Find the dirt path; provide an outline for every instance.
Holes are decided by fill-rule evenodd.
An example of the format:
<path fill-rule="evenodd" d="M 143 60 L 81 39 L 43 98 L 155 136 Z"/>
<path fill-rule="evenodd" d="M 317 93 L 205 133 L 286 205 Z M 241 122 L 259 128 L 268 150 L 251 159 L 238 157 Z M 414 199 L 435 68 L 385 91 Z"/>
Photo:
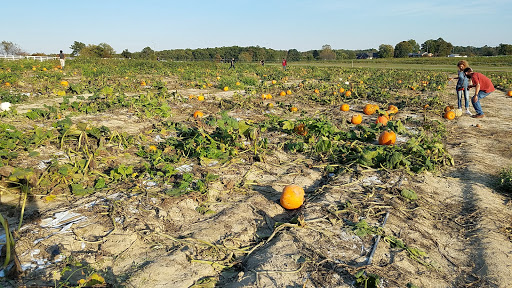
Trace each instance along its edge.
<path fill-rule="evenodd" d="M 505 228 L 512 226 L 512 217 L 511 194 L 505 197 L 492 190 L 493 182 L 501 169 L 512 165 L 512 116 L 505 107 L 509 106 L 512 99 L 501 91 L 497 91 L 481 101 L 485 114 L 485 118 L 476 119 L 465 116 L 458 119 L 450 129 L 450 136 L 447 140 L 450 153 L 455 157 L 457 165 L 447 176 L 454 178 L 458 186 L 451 189 L 440 190 L 438 194 L 447 198 L 454 197 L 460 202 L 460 220 L 457 224 L 460 228 L 460 241 L 464 242 L 462 253 L 468 257 L 466 267 L 460 267 L 463 273 L 456 279 L 461 283 L 474 284 L 479 287 L 509 287 L 512 283 L 512 243 L 503 232 Z"/>

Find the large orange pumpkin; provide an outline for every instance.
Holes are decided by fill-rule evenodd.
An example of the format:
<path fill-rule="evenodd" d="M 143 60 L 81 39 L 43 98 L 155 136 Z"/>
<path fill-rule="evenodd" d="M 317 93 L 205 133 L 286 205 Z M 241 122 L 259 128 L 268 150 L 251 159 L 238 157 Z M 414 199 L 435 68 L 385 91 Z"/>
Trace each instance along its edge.
<path fill-rule="evenodd" d="M 352 124 L 356 124 L 356 125 L 361 123 L 362 121 L 362 115 L 360 114 L 356 114 L 352 116 L 351 121 Z"/>
<path fill-rule="evenodd" d="M 512 97 L 512 90 L 511 90 L 507 92 L 507 95 Z"/>
<path fill-rule="evenodd" d="M 454 119 L 456 115 L 454 111 L 452 110 L 447 111 L 444 115 L 444 119 L 445 118 L 449 120 L 453 120 Z"/>
<path fill-rule="evenodd" d="M 341 111 L 348 111 L 350 110 L 350 106 L 347 104 L 342 104 L 340 108 Z"/>
<path fill-rule="evenodd" d="M 371 115 L 375 113 L 376 110 L 375 105 L 371 104 L 366 104 L 364 108 L 363 109 L 363 113 L 367 115 Z"/>
<path fill-rule="evenodd" d="M 378 141 L 379 145 L 393 145 L 396 141 L 396 136 L 395 132 L 390 130 L 391 131 L 383 131 L 380 135 Z"/>
<path fill-rule="evenodd" d="M 280 203 L 283 208 L 288 209 L 296 209 L 300 207 L 304 203 L 305 195 L 303 188 L 297 185 L 288 185 L 286 186 L 285 186 L 282 192 L 280 199 Z"/>

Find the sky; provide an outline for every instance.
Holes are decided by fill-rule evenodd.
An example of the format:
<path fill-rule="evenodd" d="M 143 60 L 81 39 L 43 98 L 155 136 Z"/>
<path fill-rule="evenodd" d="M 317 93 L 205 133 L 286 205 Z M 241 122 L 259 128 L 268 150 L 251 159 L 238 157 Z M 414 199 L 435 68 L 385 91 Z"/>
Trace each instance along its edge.
<path fill-rule="evenodd" d="M 421 45 L 427 40 L 441 38 L 455 46 L 494 47 L 500 44 L 512 44 L 512 0 L 431 1 L 397 0 L 338 1 L 332 0 L 262 0 L 258 1 L 240 0 L 217 0 L 201 1 L 195 0 L 173 1 L 154 0 L 144 1 L 123 0 L 51 1 L 22 0 L 18 1 L 1 1 L 2 27 L 0 31 L 0 41 L 12 42 L 29 54 L 36 53 L 54 54 L 62 50 L 66 53 L 71 53 L 74 41 L 90 44 L 108 43 L 118 54 L 127 49 L 131 52 L 138 52 L 147 46 L 156 51 L 188 48 L 192 49 L 237 46 L 257 46 L 279 50 L 295 49 L 299 51 L 320 50 L 326 43 L 334 49 L 359 50 L 377 48 L 382 44 L 395 45 L 400 42 L 412 39 Z"/>

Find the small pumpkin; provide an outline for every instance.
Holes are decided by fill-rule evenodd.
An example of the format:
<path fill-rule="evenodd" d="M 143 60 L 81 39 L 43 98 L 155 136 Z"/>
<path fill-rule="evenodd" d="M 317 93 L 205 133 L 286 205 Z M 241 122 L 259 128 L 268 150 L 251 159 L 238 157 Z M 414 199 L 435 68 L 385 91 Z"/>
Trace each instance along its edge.
<path fill-rule="evenodd" d="M 298 110 L 298 108 L 293 106 L 293 107 L 290 108 L 290 111 L 293 112 L 297 112 Z"/>
<path fill-rule="evenodd" d="M 445 118 L 449 120 L 453 120 L 454 119 L 456 115 L 454 111 L 452 110 L 448 110 L 450 111 L 445 112 L 444 117 Z"/>
<path fill-rule="evenodd" d="M 377 118 L 375 123 L 377 124 L 380 123 L 384 126 L 386 125 L 389 120 L 388 116 L 384 115 L 379 115 Z"/>
<path fill-rule="evenodd" d="M 455 116 L 457 117 L 461 117 L 462 115 L 462 109 L 458 108 L 460 109 L 456 109 L 454 110 L 455 112 Z"/>
<path fill-rule="evenodd" d="M 304 124 L 301 124 L 297 125 L 294 129 L 294 131 L 298 134 L 302 136 L 306 136 L 308 132 Z"/>
<path fill-rule="evenodd" d="M 292 91 L 291 90 L 287 90 L 286 93 L 287 95 L 291 95 L 292 93 Z"/>
<path fill-rule="evenodd" d="M 201 111 L 197 110 L 193 113 L 193 117 L 196 118 L 202 118 L 204 115 Z"/>
<path fill-rule="evenodd" d="M 447 112 L 454 109 L 454 106 L 450 105 L 448 107 L 447 105 L 444 109 L 444 112 Z"/>
<path fill-rule="evenodd" d="M 229 89 L 228 85 L 227 87 L 226 85 L 223 89 L 224 91 L 228 91 Z"/>
<path fill-rule="evenodd" d="M 345 92 L 345 89 L 343 88 L 339 88 L 339 93 L 341 94 Z"/>
<path fill-rule="evenodd" d="M 286 92 L 285 91 L 281 91 L 280 94 L 280 96 L 286 96 Z"/>
<path fill-rule="evenodd" d="M 375 105 L 371 104 L 366 104 L 364 108 L 363 109 L 363 113 L 367 115 L 371 115 L 375 113 L 376 111 Z"/>
<path fill-rule="evenodd" d="M 345 111 L 345 112 L 350 110 L 350 106 L 349 105 L 345 103 L 346 104 L 342 104 L 340 108 L 341 111 Z"/>
<path fill-rule="evenodd" d="M 383 131 L 380 135 L 378 139 L 379 146 L 380 145 L 391 145 L 395 144 L 396 140 L 396 135 L 394 131 L 388 130 L 390 131 Z"/>
<path fill-rule="evenodd" d="M 302 206 L 304 202 L 305 198 L 305 193 L 303 188 L 297 185 L 289 185 L 285 186 L 282 192 L 280 199 L 280 203 L 283 208 L 291 210 L 296 209 Z"/>
<path fill-rule="evenodd" d="M 389 114 L 390 113 L 394 114 L 398 113 L 398 108 L 394 105 L 389 105 L 387 110 Z"/>
<path fill-rule="evenodd" d="M 347 97 L 350 97 L 352 92 L 349 90 L 348 89 L 345 93 L 346 98 Z"/>
<path fill-rule="evenodd" d="M 351 123 L 357 125 L 362 123 L 362 115 L 360 114 L 357 114 L 353 115 L 351 119 Z"/>

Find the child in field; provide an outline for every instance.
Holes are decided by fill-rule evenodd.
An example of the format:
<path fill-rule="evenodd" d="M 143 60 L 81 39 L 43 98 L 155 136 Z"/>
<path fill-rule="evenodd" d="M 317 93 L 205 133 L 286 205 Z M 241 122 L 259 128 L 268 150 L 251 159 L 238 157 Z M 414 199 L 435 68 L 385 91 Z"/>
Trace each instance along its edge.
<path fill-rule="evenodd" d="M 458 99 L 458 109 L 462 109 L 462 96 L 464 96 L 466 112 L 466 114 L 471 115 L 473 114 L 469 111 L 469 91 L 468 93 L 469 78 L 465 75 L 464 70 L 465 69 L 469 67 L 469 65 L 467 61 L 466 60 L 462 60 L 457 63 L 458 71 L 458 76 L 453 78 L 453 79 L 457 79 L 456 87 L 456 91 Z"/>

